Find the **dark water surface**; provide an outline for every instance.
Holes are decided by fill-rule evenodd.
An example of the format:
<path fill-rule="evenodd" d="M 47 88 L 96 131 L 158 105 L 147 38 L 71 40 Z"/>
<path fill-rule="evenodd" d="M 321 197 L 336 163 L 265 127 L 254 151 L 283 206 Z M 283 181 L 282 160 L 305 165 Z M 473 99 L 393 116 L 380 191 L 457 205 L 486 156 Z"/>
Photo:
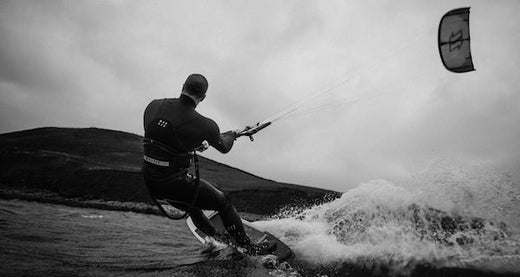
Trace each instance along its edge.
<path fill-rule="evenodd" d="M 425 189 L 415 193 L 383 180 L 368 182 L 344 193 L 342 197 L 329 203 L 303 209 L 289 209 L 275 218 L 254 223 L 257 227 L 270 232 L 288 244 L 298 255 L 291 270 L 281 268 L 267 269 L 262 266 L 261 257 L 248 257 L 230 249 L 205 254 L 205 249 L 191 234 L 183 220 L 173 221 L 161 216 L 73 207 L 14 200 L 0 200 L 0 276 L 329 276 L 520 276 L 520 234 L 519 230 L 520 197 L 514 184 L 501 181 L 495 176 L 492 182 L 473 182 L 452 184 L 445 190 L 439 185 L 433 186 L 427 178 L 420 179 L 426 188 L 436 187 L 430 196 Z M 457 184 L 475 183 L 476 187 L 456 188 Z M 448 184 L 449 179 L 443 179 L 441 184 Z"/>
<path fill-rule="evenodd" d="M 0 213 L 1 217 L 0 256 L 3 265 L 0 271 L 1 275 L 9 275 L 30 274 L 42 276 L 71 275 L 87 276 L 100 275 L 135 275 L 141 273 L 153 272 L 155 276 L 162 271 L 173 271 L 180 266 L 201 261 L 201 246 L 195 241 L 182 221 L 172 221 L 161 217 L 134 213 L 89 209 L 21 201 L 0 201 Z"/>

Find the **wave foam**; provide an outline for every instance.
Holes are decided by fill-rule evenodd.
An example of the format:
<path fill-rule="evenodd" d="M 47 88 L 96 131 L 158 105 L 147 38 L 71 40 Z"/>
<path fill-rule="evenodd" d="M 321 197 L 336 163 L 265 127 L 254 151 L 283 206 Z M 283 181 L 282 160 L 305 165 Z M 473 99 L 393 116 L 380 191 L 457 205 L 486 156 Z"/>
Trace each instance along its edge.
<path fill-rule="evenodd" d="M 257 227 L 270 232 L 284 241 L 296 252 L 299 259 L 315 265 L 329 265 L 345 263 L 382 265 L 402 273 L 412 269 L 417 265 L 426 263 L 435 266 L 453 266 L 489 268 L 484 261 L 492 256 L 496 270 L 497 259 L 506 265 L 501 267 L 520 272 L 520 236 L 504 222 L 491 217 L 477 217 L 454 205 L 448 211 L 430 207 L 424 192 L 416 189 L 413 193 L 409 190 L 385 180 L 374 180 L 360 185 L 346 192 L 339 198 L 328 203 L 305 209 L 297 208 L 284 210 L 274 219 L 255 223 Z M 450 190 L 444 190 L 446 199 L 450 199 Z M 458 203 L 458 206 L 468 207 L 465 203 Z M 488 209 L 490 201 L 486 201 Z"/>

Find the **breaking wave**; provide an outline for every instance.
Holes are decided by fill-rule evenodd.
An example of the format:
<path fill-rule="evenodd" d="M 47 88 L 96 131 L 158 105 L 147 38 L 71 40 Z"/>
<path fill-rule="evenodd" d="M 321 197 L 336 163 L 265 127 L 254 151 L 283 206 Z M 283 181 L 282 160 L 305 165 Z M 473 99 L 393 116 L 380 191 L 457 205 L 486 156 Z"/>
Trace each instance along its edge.
<path fill-rule="evenodd" d="M 386 180 L 375 180 L 362 184 L 346 192 L 339 198 L 330 202 L 304 209 L 296 207 L 288 208 L 282 211 L 273 219 L 256 223 L 258 227 L 270 232 L 284 241 L 296 252 L 298 259 L 308 264 L 322 267 L 337 268 L 352 264 L 384 269 L 399 275 L 407 274 L 420 266 L 470 268 L 500 272 L 520 272 L 520 233 L 518 229 L 520 202 L 518 190 L 510 176 L 482 167 L 454 167 L 446 162 L 440 162 L 400 186 Z"/>

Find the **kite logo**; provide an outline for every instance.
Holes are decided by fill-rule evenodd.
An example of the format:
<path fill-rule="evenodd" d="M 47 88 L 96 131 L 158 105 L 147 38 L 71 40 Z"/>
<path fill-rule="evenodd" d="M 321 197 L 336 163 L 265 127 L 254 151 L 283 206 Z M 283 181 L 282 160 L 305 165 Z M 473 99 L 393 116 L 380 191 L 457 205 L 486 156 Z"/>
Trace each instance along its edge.
<path fill-rule="evenodd" d="M 463 43 L 463 35 L 462 30 L 457 31 L 456 33 L 452 32 L 449 38 L 449 51 L 451 52 L 454 50 L 458 50 L 462 47 Z"/>

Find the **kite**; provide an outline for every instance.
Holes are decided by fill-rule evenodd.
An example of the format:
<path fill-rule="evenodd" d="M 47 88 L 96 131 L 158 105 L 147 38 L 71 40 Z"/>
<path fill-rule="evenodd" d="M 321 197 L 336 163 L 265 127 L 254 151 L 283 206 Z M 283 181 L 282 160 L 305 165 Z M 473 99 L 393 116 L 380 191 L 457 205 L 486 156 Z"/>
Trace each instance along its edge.
<path fill-rule="evenodd" d="M 461 73 L 475 70 L 472 59 L 470 48 L 469 19 L 469 7 L 452 10 L 445 14 L 440 21 L 438 33 L 438 43 L 441 59 L 445 67 L 452 72 Z"/>

